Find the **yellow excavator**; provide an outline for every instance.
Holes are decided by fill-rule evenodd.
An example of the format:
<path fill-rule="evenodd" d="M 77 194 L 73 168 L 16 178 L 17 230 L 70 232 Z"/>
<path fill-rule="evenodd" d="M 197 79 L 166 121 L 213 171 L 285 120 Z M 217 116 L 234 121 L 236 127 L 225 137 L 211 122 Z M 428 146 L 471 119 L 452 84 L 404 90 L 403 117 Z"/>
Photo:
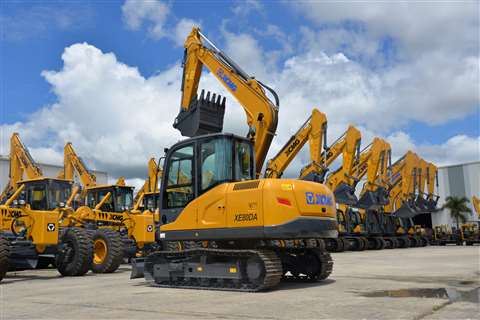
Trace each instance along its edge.
<path fill-rule="evenodd" d="M 119 179 L 115 185 L 97 185 L 95 176 L 76 153 L 71 143 L 67 143 L 64 148 L 64 169 L 59 175 L 72 182 L 76 171 L 83 188 L 80 193 L 82 206 L 75 209 L 66 210 L 61 218 L 60 225 L 65 226 L 72 226 L 84 228 L 90 232 L 93 242 L 93 260 L 91 268 L 94 273 L 110 273 L 116 271 L 123 260 L 124 256 L 130 257 L 149 249 L 149 245 L 155 243 L 155 229 L 153 213 L 147 212 L 133 211 L 133 187 L 126 186 L 123 178 Z M 67 203 L 68 207 L 79 190 L 75 187 Z"/>
<path fill-rule="evenodd" d="M 60 226 L 59 218 L 66 209 L 66 203 L 72 184 L 70 180 L 48 178 L 44 177 L 41 170 L 21 141 L 18 134 L 14 133 L 10 140 L 10 168 L 9 181 L 0 206 L 0 281 L 9 269 L 38 267 L 39 264 L 50 265 L 52 257 L 58 270 L 63 276 L 82 276 L 89 270 L 92 258 L 92 242 L 87 232 L 81 228 Z"/>
<path fill-rule="evenodd" d="M 227 56 L 212 44 L 197 28 L 193 28 L 185 43 L 185 52 L 181 110 L 173 125 L 184 135 L 191 137 L 172 146 L 166 153 L 160 190 L 160 206 L 161 224 L 159 232 L 162 248 L 146 257 L 144 263 L 145 278 L 158 286 L 245 291 L 258 291 L 274 288 L 284 276 L 305 278 L 314 281 L 323 280 L 330 275 L 333 265 L 330 255 L 319 246 L 319 239 L 336 236 L 335 202 L 333 194 L 326 186 L 317 183 L 292 179 L 258 179 L 277 126 L 278 102 L 274 105 L 264 91 L 274 91 L 245 73 Z M 246 112 L 249 131 L 246 138 L 222 132 L 225 100 L 214 95 L 196 98 L 202 67 L 209 69 L 212 73 L 240 103 Z M 132 267 L 132 278 L 143 273 L 142 264 L 138 261 Z"/>
<path fill-rule="evenodd" d="M 472 195 L 472 202 L 474 209 L 477 214 L 478 220 L 480 220 L 480 198 L 474 195 L 473 197 Z"/>
<path fill-rule="evenodd" d="M 134 201 L 134 205 L 133 210 L 135 211 L 139 210 L 140 211 L 148 210 L 158 215 L 159 195 L 159 186 L 158 186 L 162 176 L 162 170 L 156 162 L 155 158 L 151 158 L 148 162 L 148 174 L 143 185 L 140 189 L 135 196 Z"/>
<path fill-rule="evenodd" d="M 378 217 L 378 209 L 388 203 L 388 193 L 385 187 L 385 183 L 387 174 L 387 169 L 391 160 L 391 149 L 390 144 L 381 138 L 375 137 L 370 144 L 361 151 L 358 164 L 353 169 L 352 175 L 361 181 L 366 175 L 366 179 L 363 185 L 358 202 L 352 206 L 343 206 L 346 212 L 351 216 L 349 228 L 350 243 L 350 247 L 357 250 L 362 250 L 360 240 L 366 239 L 367 243 L 364 249 L 371 249 L 380 250 L 385 248 L 385 243 L 381 229 L 380 219 Z"/>

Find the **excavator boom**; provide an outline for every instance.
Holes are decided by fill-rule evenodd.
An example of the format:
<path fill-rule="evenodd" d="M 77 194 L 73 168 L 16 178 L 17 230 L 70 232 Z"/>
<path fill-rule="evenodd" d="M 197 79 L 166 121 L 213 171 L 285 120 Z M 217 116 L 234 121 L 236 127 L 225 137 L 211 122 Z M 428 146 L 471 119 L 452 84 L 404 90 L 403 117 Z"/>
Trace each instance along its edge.
<path fill-rule="evenodd" d="M 199 28 L 194 27 L 184 43 L 185 51 L 183 69 L 181 106 L 180 111 L 173 125 L 185 136 L 192 137 L 204 134 L 221 132 L 223 128 L 223 120 L 225 108 L 225 99 L 219 95 L 201 92 L 199 98 L 197 94 L 203 66 L 210 70 L 217 79 L 238 101 L 245 111 L 249 129 L 248 136 L 254 145 L 256 161 L 255 160 L 257 177 L 260 175 L 266 156 L 276 131 L 278 119 L 278 108 L 279 104 L 277 95 L 273 90 L 247 74 L 223 52 L 217 48 L 201 33 Z M 265 90 L 271 91 L 276 101 L 275 105 L 267 96 Z"/>

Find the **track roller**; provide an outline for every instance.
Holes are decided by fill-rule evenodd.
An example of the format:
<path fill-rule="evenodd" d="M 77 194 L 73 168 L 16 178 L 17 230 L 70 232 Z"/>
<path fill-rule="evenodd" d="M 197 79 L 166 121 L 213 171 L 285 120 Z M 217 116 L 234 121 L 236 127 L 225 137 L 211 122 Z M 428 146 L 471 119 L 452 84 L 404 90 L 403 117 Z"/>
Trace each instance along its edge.
<path fill-rule="evenodd" d="M 8 240 L 0 234 L 0 282 L 4 277 L 5 275 L 8 270 L 9 265 L 9 261 L 10 245 Z"/>
<path fill-rule="evenodd" d="M 123 261 L 123 243 L 120 234 L 114 230 L 104 229 L 96 229 L 92 236 L 93 246 L 93 257 L 91 269 L 94 273 L 110 273 L 115 272 Z"/>
<path fill-rule="evenodd" d="M 75 228 L 66 228 L 61 236 L 60 243 L 60 247 L 56 257 L 56 265 L 59 272 L 64 276 L 81 276 L 87 273 L 91 266 L 93 255 L 92 240 L 85 229 L 73 227 Z"/>

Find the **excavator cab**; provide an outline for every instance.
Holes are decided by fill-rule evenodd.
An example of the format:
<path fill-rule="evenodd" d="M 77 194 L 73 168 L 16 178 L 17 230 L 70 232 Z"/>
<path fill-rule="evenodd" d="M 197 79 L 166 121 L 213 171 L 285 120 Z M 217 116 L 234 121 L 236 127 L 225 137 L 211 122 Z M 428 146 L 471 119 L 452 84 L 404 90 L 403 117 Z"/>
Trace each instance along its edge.
<path fill-rule="evenodd" d="M 67 180 L 44 178 L 39 179 L 25 180 L 20 182 L 19 185 L 25 185 L 25 186 L 17 202 L 18 203 L 23 202 L 29 205 L 31 210 L 49 211 L 64 207 L 72 188 L 72 182 Z"/>
<path fill-rule="evenodd" d="M 174 221 L 183 209 L 189 202 L 215 187 L 226 182 L 245 181 L 255 179 L 255 168 L 252 144 L 248 139 L 230 134 L 210 134 L 180 142 L 171 148 L 167 154 L 164 166 L 165 172 L 161 186 L 160 208 L 161 216 L 161 222 L 165 224 Z"/>
<path fill-rule="evenodd" d="M 87 189 L 87 207 L 94 208 L 103 201 L 99 209 L 105 212 L 122 212 L 131 210 L 133 207 L 133 187 L 127 186 L 112 185 L 108 186 L 100 186 Z M 107 197 L 108 193 L 111 195 Z"/>

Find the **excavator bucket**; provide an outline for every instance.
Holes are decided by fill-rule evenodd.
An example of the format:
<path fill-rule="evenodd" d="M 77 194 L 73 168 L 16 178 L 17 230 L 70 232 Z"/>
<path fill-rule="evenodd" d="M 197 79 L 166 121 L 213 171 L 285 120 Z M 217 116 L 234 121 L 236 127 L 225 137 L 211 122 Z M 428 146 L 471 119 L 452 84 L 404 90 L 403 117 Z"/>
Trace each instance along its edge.
<path fill-rule="evenodd" d="M 393 215 L 397 217 L 404 218 L 412 218 L 418 214 L 420 214 L 419 213 L 414 206 L 410 203 L 406 201 L 404 201 L 401 207 L 394 212 Z"/>
<path fill-rule="evenodd" d="M 223 128 L 223 122 L 225 110 L 225 97 L 207 92 L 205 97 L 205 90 L 202 90 L 200 96 L 193 99 L 188 110 L 181 110 L 174 122 L 173 127 L 179 130 L 183 136 L 190 137 L 206 134 L 222 132 Z"/>
<path fill-rule="evenodd" d="M 366 191 L 361 197 L 358 202 L 357 201 L 356 207 L 363 209 L 369 209 L 373 210 L 379 207 L 380 205 L 378 202 L 377 194 L 375 192 L 371 191 Z"/>
<path fill-rule="evenodd" d="M 428 211 L 428 204 L 427 199 L 425 199 L 422 195 L 418 195 L 416 198 L 415 202 L 415 206 L 418 211 L 420 211 L 424 212 Z"/>
<path fill-rule="evenodd" d="M 344 183 L 341 183 L 334 191 L 334 195 L 337 203 L 349 205 L 355 205 L 358 201 L 358 199 L 355 194 L 355 188 Z"/>

